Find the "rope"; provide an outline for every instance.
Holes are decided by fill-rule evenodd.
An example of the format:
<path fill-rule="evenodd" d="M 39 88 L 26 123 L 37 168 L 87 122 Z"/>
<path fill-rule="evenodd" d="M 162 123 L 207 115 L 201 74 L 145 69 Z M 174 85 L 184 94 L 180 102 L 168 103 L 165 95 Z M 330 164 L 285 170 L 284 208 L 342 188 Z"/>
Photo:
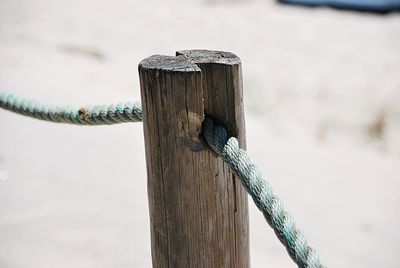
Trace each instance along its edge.
<path fill-rule="evenodd" d="M 270 183 L 263 178 L 260 171 L 250 160 L 246 152 L 239 148 L 239 144 L 237 139 L 233 137 L 228 137 L 226 129 L 219 125 L 214 124 L 214 121 L 210 117 L 206 117 L 203 123 L 202 131 L 202 135 L 209 146 L 218 155 L 232 168 L 233 172 L 237 175 L 244 187 L 255 203 L 258 208 L 263 214 L 266 220 L 275 232 L 278 238 L 285 247 L 293 261 L 301 268 L 320 268 L 324 267 L 320 262 L 317 252 L 307 244 L 306 238 L 300 230 L 296 228 L 294 221 L 290 214 L 285 210 L 280 199 L 273 192 Z M 62 108 L 52 107 L 40 104 L 30 100 L 22 99 L 10 94 L 0 92 L 0 107 L 16 113 L 42 120 L 61 123 L 65 123 L 81 125 L 100 125 L 142 121 L 142 112 L 140 103 L 127 103 L 108 106 L 102 105 L 76 109 L 68 107 Z"/>
<path fill-rule="evenodd" d="M 280 198 L 273 193 L 270 183 L 263 178 L 258 168 L 252 163 L 247 154 L 247 152 L 239 148 L 239 144 L 237 139 L 233 137 L 229 138 L 226 129 L 219 125 L 215 125 L 213 121 L 210 117 L 206 117 L 203 123 L 202 134 L 208 144 L 212 149 L 218 155 L 231 167 L 233 171 L 239 178 L 242 184 L 255 203 L 258 208 L 263 214 L 266 220 L 275 232 L 278 238 L 286 248 L 291 258 L 299 267 L 316 268 L 324 267 L 320 262 L 317 252 L 309 246 L 303 233 L 296 227 L 293 219 L 289 213 L 284 208 Z"/>
<path fill-rule="evenodd" d="M 142 112 L 140 103 L 134 103 L 130 102 L 113 105 L 100 105 L 75 108 L 70 106 L 62 107 L 47 106 L 34 101 L 17 97 L 11 94 L 0 92 L 0 107 L 13 112 L 38 119 L 52 122 L 73 124 L 78 125 L 107 125 L 128 122 L 137 122 L 142 121 Z"/>

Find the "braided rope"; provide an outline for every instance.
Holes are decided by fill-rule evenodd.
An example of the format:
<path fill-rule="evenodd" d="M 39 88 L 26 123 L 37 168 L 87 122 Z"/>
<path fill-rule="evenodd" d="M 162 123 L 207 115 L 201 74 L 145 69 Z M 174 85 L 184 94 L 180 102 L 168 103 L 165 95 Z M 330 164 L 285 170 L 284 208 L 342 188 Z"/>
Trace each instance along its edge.
<path fill-rule="evenodd" d="M 316 268 L 323 267 L 315 250 L 309 246 L 303 233 L 296 227 L 293 219 L 289 213 L 284 208 L 280 198 L 273 193 L 270 183 L 263 179 L 260 171 L 250 160 L 246 151 L 239 148 L 239 144 L 237 139 L 233 137 L 229 138 L 226 129 L 219 125 L 215 125 L 213 121 L 210 117 L 206 117 L 203 126 L 203 136 L 212 149 L 228 164 L 239 178 L 246 190 L 252 198 L 256 205 L 275 232 L 278 238 L 286 248 L 290 256 L 299 267 Z"/>
<path fill-rule="evenodd" d="M 214 122 L 210 117 L 206 117 L 203 123 L 202 134 L 209 146 L 229 165 L 240 180 L 246 190 L 252 198 L 258 208 L 263 214 L 268 224 L 272 227 L 281 243 L 285 246 L 290 256 L 297 265 L 302 268 L 320 268 L 324 267 L 320 262 L 317 252 L 307 244 L 306 238 L 300 230 L 296 228 L 294 221 L 288 212 L 285 211 L 281 201 L 273 192 L 271 186 L 262 176 L 260 171 L 250 160 L 246 152 L 239 148 L 238 140 L 233 137 L 228 137 L 226 129 L 221 126 L 214 124 Z M 0 107 L 16 113 L 42 120 L 60 123 L 65 123 L 81 125 L 104 125 L 128 122 L 138 122 L 142 121 L 142 112 L 140 103 L 127 103 L 108 106 L 104 105 L 83 107 L 78 109 L 67 107 L 62 108 L 46 106 L 30 100 L 19 98 L 11 94 L 0 92 Z"/>
<path fill-rule="evenodd" d="M 13 112 L 38 119 L 47 121 L 80 125 L 107 125 L 128 122 L 137 122 L 142 121 L 142 113 L 141 106 L 139 102 L 134 103 L 130 102 L 113 105 L 99 105 L 76 108 L 68 106 L 64 107 L 55 107 L 41 104 L 31 100 L 20 98 L 8 93 L 0 92 L 0 107 Z"/>

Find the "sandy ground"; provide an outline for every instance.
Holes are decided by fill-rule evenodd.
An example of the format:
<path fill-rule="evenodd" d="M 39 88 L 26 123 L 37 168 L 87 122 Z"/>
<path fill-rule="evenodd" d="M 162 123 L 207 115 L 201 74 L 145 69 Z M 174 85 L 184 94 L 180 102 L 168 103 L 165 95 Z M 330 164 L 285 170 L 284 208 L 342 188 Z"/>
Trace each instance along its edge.
<path fill-rule="evenodd" d="M 140 60 L 152 54 L 173 54 L 175 50 L 195 48 L 217 49 L 235 52 L 243 60 L 248 146 L 249 154 L 262 170 L 319 253 L 324 263 L 331 267 L 399 267 L 400 227 L 400 15 L 381 16 L 324 9 L 310 9 L 282 6 L 266 1 L 194 1 L 131 1 L 1 0 L 0 5 L 0 86 L 3 90 L 55 104 L 97 104 L 139 99 L 137 65 Z M 49 124 L 0 111 L 0 268 L 56 268 L 150 267 L 149 223 L 147 207 L 143 136 L 140 123 L 106 127 L 79 127 Z M 252 267 L 296 267 L 252 203 L 250 209 Z"/>

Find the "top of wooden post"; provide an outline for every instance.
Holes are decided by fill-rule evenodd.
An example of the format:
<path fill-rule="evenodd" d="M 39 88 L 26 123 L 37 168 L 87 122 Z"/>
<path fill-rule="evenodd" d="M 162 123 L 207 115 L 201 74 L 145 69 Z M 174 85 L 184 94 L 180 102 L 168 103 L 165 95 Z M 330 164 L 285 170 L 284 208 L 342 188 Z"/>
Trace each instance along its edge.
<path fill-rule="evenodd" d="M 201 71 L 199 67 L 195 63 L 191 61 L 185 56 L 172 56 L 158 55 L 154 55 L 142 60 L 139 64 L 139 69 L 143 68 L 149 70 L 160 70 L 176 72 L 180 72 Z"/>
<path fill-rule="evenodd" d="M 218 64 L 231 65 L 240 64 L 241 62 L 239 57 L 234 54 L 230 52 L 219 51 L 201 50 L 180 50 L 182 51 L 177 51 L 176 54 L 178 56 L 182 55 L 186 57 L 191 59 L 194 63 L 198 63 L 200 64 L 205 63 Z"/>

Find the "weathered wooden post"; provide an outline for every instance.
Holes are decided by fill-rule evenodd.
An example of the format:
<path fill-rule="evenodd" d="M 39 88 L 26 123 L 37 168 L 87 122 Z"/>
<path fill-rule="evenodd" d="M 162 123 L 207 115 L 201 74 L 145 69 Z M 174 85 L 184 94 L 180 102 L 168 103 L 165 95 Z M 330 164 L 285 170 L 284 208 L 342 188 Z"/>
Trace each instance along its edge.
<path fill-rule="evenodd" d="M 245 147 L 245 131 L 243 111 L 241 66 L 240 59 L 232 53 L 198 50 L 178 51 L 176 57 L 156 55 L 145 59 L 139 64 L 147 170 L 148 176 L 148 193 L 151 227 L 151 242 L 153 267 L 161 268 L 192 267 L 230 267 L 250 268 L 249 257 L 249 241 L 247 196 L 239 181 L 235 177 L 227 166 L 209 150 L 199 137 L 202 122 L 206 113 L 227 127 L 230 134 L 238 137 L 242 147 Z"/>

